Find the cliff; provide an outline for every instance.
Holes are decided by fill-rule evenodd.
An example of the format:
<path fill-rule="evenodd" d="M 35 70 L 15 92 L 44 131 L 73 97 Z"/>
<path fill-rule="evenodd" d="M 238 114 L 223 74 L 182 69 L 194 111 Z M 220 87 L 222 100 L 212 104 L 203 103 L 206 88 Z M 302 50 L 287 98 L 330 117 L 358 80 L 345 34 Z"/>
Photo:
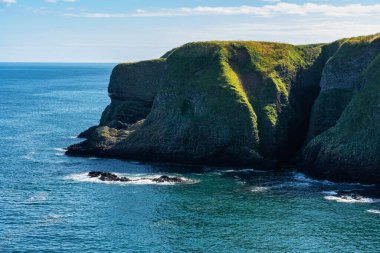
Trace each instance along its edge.
<path fill-rule="evenodd" d="M 339 49 L 327 63 L 322 76 L 321 86 L 322 90 L 313 108 L 309 135 L 310 139 L 303 151 L 302 165 L 306 172 L 315 176 L 342 181 L 355 181 L 380 184 L 380 50 L 380 35 L 360 37 L 342 41 Z"/>
<path fill-rule="evenodd" d="M 69 147 L 67 153 L 71 155 L 91 155 L 151 161 L 232 166 L 252 166 L 264 168 L 277 168 L 292 162 L 313 175 L 341 180 L 375 182 L 379 175 L 379 142 L 376 111 L 378 105 L 376 87 L 380 86 L 379 67 L 379 35 L 340 40 L 331 44 L 299 46 L 279 43 L 261 42 L 206 42 L 190 43 L 172 50 L 157 60 L 117 65 L 112 73 L 109 88 L 111 103 L 104 111 L 99 125 L 80 134 L 88 139 L 83 142 Z M 345 175 L 336 178 L 336 173 Z"/>

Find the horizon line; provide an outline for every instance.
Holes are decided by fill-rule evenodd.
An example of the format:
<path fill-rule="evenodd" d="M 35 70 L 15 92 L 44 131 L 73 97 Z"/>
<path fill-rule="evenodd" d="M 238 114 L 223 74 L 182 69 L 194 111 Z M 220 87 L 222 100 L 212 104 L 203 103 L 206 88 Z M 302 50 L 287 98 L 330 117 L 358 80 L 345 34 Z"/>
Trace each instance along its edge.
<path fill-rule="evenodd" d="M 3 63 L 10 64 L 24 63 L 39 64 L 49 63 L 52 64 L 118 64 L 123 62 L 101 62 L 93 61 L 95 62 L 77 61 L 79 62 L 71 61 L 0 61 L 0 64 L 5 64 Z"/>

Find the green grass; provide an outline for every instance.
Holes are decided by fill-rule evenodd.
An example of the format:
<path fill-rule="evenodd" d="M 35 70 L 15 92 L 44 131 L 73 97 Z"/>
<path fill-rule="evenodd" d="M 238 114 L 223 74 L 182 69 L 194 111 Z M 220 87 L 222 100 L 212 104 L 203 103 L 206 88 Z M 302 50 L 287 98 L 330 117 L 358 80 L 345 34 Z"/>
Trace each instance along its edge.
<path fill-rule="evenodd" d="M 312 112 L 312 116 L 310 122 L 309 133 L 308 140 L 322 133 L 335 125 L 347 105 L 351 101 L 353 94 L 353 89 L 330 89 L 320 93 L 317 99 L 314 104 Z"/>
<path fill-rule="evenodd" d="M 375 142 L 379 125 L 372 120 L 378 116 L 376 111 L 379 74 L 379 57 L 372 59 L 377 49 L 373 45 L 378 42 L 380 34 L 369 36 L 344 39 L 328 44 L 303 45 L 297 46 L 284 43 L 241 41 L 217 41 L 189 43 L 168 52 L 161 58 L 157 60 L 121 64 L 115 68 L 110 86 L 111 93 L 121 98 L 112 98 L 113 102 L 104 113 L 104 118 L 109 118 L 107 122 L 145 120 L 139 123 L 139 129 L 115 146 L 123 150 L 133 146 L 145 152 L 156 152 L 158 156 L 168 154 L 191 160 L 200 160 L 205 157 L 221 156 L 227 152 L 236 159 L 246 160 L 249 154 L 254 154 L 255 159 L 262 157 L 273 159 L 288 159 L 301 144 L 291 146 L 300 129 L 307 128 L 308 118 L 314 98 L 308 92 L 311 85 L 318 91 L 318 83 L 326 63 L 332 74 L 341 75 L 336 80 L 332 78 L 331 86 L 321 92 L 313 108 L 309 135 L 310 145 L 322 145 L 330 152 L 340 152 L 348 157 L 354 156 L 358 151 L 354 146 L 355 142 L 374 157 L 378 149 Z M 355 85 L 349 88 L 333 87 L 339 82 L 348 80 Z M 151 111 L 147 105 L 139 104 L 141 100 L 151 101 L 153 106 Z M 306 109 L 302 108 L 309 95 L 312 100 Z M 349 78 L 349 73 L 356 73 Z M 284 156 L 280 155 L 289 152 Z"/>
<path fill-rule="evenodd" d="M 287 44 L 264 42 L 223 42 L 212 41 L 190 43 L 171 51 L 165 55 L 168 66 L 157 98 L 170 98 L 163 101 L 148 118 L 153 120 L 146 120 L 146 127 L 153 131 L 149 126 L 149 122 L 160 119 L 161 123 L 154 126 L 162 132 L 172 132 L 175 136 L 195 134 L 193 121 L 207 129 L 220 128 L 221 135 L 229 133 L 228 142 L 240 142 L 254 150 L 267 150 L 269 156 L 274 156 L 277 148 L 286 144 L 288 137 L 289 119 L 295 113 L 289 102 L 289 90 L 294 83 L 298 71 L 309 68 L 321 52 L 321 46 L 295 46 Z M 257 85 L 260 89 L 254 90 L 244 84 L 243 75 L 253 73 L 258 76 Z M 179 133 L 169 130 L 175 124 Z M 165 113 L 167 117 L 161 118 Z"/>
<path fill-rule="evenodd" d="M 348 90 L 344 91 L 338 90 L 331 94 L 331 98 L 338 103 L 347 103 L 347 106 L 343 106 L 343 111 L 335 124 L 319 135 L 312 139 L 305 149 L 305 154 L 313 154 L 314 164 L 323 164 L 324 168 L 323 174 L 332 175 L 340 175 L 345 180 L 361 180 L 367 182 L 375 182 L 379 183 L 380 163 L 380 112 L 379 108 L 380 102 L 380 49 L 374 49 L 375 57 L 367 66 L 361 74 L 360 80 L 356 84 L 352 91 Z M 348 50 L 340 51 L 348 54 L 338 55 L 342 60 L 359 55 L 359 52 L 363 53 L 368 52 L 365 46 L 369 47 L 379 35 L 374 36 L 353 38 L 345 41 L 351 44 L 359 44 Z M 326 104 L 320 111 L 326 110 L 332 105 Z M 331 161 L 330 165 L 323 162 L 325 161 Z M 319 107 L 317 102 L 315 108 Z"/>

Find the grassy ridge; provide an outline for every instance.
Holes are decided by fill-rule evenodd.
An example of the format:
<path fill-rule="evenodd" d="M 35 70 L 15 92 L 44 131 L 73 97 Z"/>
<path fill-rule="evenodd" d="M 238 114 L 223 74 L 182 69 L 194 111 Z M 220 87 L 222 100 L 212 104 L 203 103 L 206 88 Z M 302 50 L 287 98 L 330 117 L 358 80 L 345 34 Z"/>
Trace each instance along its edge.
<path fill-rule="evenodd" d="M 321 46 L 296 46 L 285 44 L 262 42 L 199 42 L 187 44 L 173 50 L 165 56 L 167 66 L 151 111 L 140 128 L 126 139 L 119 142 L 114 148 L 127 153 L 138 148 L 140 153 L 149 154 L 155 158 L 162 157 L 166 160 L 176 159 L 188 162 L 209 162 L 219 156 L 220 163 L 249 164 L 252 160 L 263 159 L 276 160 L 283 154 L 282 149 L 290 141 L 292 129 L 297 123 L 294 116 L 296 113 L 289 101 L 289 93 L 296 80 L 297 72 L 311 66 L 321 51 Z"/>
<path fill-rule="evenodd" d="M 218 41 L 189 43 L 168 52 L 161 59 L 117 66 L 112 74 L 109 90 L 112 101 L 103 114 L 100 126 L 87 132 L 88 140 L 69 149 L 74 154 L 90 154 L 146 160 L 187 163 L 269 167 L 277 167 L 295 157 L 296 152 L 301 150 L 300 163 L 311 174 L 342 180 L 360 180 L 372 183 L 379 173 L 380 154 L 379 117 L 378 113 L 380 77 L 380 34 L 339 40 L 329 44 L 322 44 L 297 46 L 281 43 L 236 41 L 228 42 Z"/>

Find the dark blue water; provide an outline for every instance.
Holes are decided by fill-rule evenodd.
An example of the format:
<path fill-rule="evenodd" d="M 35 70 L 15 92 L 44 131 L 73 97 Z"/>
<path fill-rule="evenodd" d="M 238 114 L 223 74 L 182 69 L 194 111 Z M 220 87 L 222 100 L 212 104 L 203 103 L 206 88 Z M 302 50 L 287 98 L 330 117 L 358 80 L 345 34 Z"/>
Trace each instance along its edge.
<path fill-rule="evenodd" d="M 324 181 L 316 181 L 294 172 L 263 172 L 255 170 L 242 170 L 235 172 L 225 169 L 216 171 L 206 167 L 202 168 L 170 167 L 107 159 L 66 157 L 61 149 L 80 140 L 73 137 L 88 127 L 97 124 L 102 111 L 109 101 L 107 97 L 107 85 L 113 65 L 101 64 L 7 64 L 0 64 L 0 252 L 263 252 L 380 252 L 380 205 L 376 187 L 351 184 L 336 184 Z M 89 179 L 85 174 L 92 170 L 110 171 L 141 180 L 134 183 L 103 183 L 97 179 Z M 193 181 L 186 184 L 155 184 L 143 178 L 153 178 L 162 175 L 176 175 Z M 340 190 L 357 190 L 361 196 L 354 198 L 336 193 Z"/>

